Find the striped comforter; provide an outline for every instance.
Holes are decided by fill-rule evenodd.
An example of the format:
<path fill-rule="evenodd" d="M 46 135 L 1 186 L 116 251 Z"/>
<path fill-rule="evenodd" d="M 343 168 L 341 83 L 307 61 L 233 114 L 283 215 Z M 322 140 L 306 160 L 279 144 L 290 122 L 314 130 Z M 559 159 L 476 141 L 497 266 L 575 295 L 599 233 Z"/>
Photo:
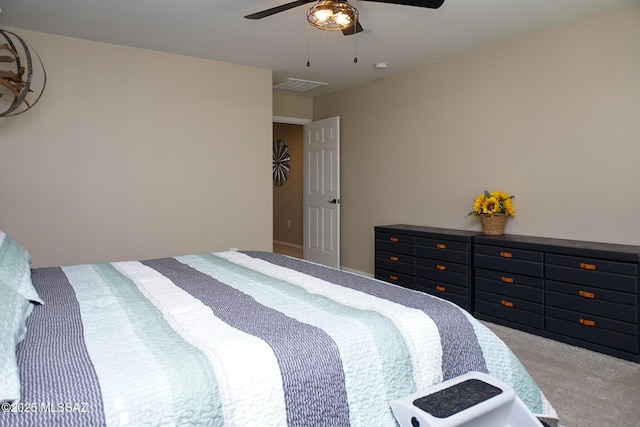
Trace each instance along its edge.
<path fill-rule="evenodd" d="M 17 413 L 0 413 L 0 425 L 99 425 L 326 426 L 396 426 L 388 402 L 471 370 L 484 371 L 511 385 L 535 415 L 555 419 L 555 412 L 518 360 L 494 334 L 462 310 L 443 300 L 375 280 L 280 255 L 261 252 L 226 252 L 151 260 L 37 269 L 32 272 L 33 283 L 46 305 L 36 307 L 28 321 L 29 334 L 17 349 L 23 396 Z"/>

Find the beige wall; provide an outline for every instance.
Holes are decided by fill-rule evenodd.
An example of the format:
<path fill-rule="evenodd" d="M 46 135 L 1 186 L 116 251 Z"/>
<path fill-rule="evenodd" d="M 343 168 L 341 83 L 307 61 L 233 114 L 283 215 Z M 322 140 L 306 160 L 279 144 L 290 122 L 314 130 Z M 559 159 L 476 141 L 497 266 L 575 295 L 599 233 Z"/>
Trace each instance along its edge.
<path fill-rule="evenodd" d="M 270 250 L 272 235 L 272 188 L 270 161 L 272 126 L 271 71 L 92 42 L 14 29 L 39 52 L 48 72 L 48 86 L 40 103 L 32 110 L 20 116 L 0 120 L 0 229 L 12 234 L 32 252 L 35 266 L 43 266 L 156 257 L 237 248 Z"/>
<path fill-rule="evenodd" d="M 279 90 L 273 90 L 273 112 L 274 116 L 290 118 L 307 119 L 313 119 L 313 98 L 307 97 L 300 94 Z"/>
<path fill-rule="evenodd" d="M 274 240 L 300 246 L 303 245 L 303 150 L 303 126 L 289 124 L 273 123 L 273 140 L 283 140 L 288 147 L 291 159 L 289 163 L 290 169 L 287 181 L 281 186 L 273 186 L 273 236 Z M 288 226 L 288 221 L 291 221 L 291 227 Z"/>
<path fill-rule="evenodd" d="M 638 188 L 640 175 L 640 6 L 633 6 L 495 47 L 426 66 L 420 69 L 315 99 L 313 109 L 314 119 L 341 115 L 342 265 L 372 273 L 374 253 L 373 225 L 407 223 L 479 231 L 479 222 L 473 217 L 465 218 L 474 198 L 484 190 L 498 189 L 515 195 L 516 218 L 507 223 L 507 233 L 640 245 L 640 200 Z"/>

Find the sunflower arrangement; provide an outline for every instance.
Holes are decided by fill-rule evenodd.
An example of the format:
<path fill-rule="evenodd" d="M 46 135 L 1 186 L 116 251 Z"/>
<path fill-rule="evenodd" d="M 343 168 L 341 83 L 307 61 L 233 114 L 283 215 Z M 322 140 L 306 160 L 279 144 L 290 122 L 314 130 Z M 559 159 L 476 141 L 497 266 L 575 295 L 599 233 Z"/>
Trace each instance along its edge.
<path fill-rule="evenodd" d="M 467 216 L 476 215 L 476 216 L 484 214 L 492 215 L 499 214 L 505 214 L 510 217 L 515 217 L 515 211 L 512 203 L 513 195 L 507 195 L 506 193 L 498 191 L 488 192 L 486 190 L 474 200 L 473 209 Z"/>

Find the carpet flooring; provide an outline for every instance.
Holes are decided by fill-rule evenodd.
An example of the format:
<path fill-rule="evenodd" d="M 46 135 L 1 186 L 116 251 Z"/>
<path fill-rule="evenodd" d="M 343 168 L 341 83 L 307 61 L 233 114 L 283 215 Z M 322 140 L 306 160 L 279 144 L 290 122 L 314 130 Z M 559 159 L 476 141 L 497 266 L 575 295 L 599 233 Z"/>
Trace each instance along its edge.
<path fill-rule="evenodd" d="M 487 322 L 483 322 L 507 344 L 522 362 L 559 415 L 561 425 L 565 427 L 640 427 L 640 363 L 631 362 L 605 355 Z"/>

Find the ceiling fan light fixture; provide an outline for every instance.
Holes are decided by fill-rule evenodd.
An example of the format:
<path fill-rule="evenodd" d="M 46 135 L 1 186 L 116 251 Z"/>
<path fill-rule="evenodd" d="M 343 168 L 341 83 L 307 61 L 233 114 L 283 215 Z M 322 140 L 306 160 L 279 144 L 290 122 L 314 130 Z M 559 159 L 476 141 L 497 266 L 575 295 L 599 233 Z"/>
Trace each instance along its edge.
<path fill-rule="evenodd" d="M 358 10 L 345 1 L 319 0 L 313 7 L 308 10 L 307 15 L 308 22 L 316 28 L 329 31 L 339 31 L 344 30 L 354 25 L 358 18 Z"/>

